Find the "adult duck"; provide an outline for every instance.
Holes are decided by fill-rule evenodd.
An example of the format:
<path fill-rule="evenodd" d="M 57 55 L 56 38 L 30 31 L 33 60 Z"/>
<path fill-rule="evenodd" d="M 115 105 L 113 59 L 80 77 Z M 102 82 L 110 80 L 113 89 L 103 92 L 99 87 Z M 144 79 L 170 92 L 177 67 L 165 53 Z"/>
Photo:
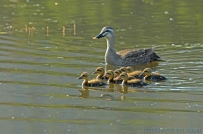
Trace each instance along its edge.
<path fill-rule="evenodd" d="M 154 48 L 140 49 L 128 49 L 117 52 L 116 52 L 114 48 L 115 40 L 115 36 L 113 28 L 107 26 L 103 28 L 102 27 L 101 33 L 92 39 L 99 39 L 103 37 L 106 39 L 107 43 L 107 48 L 105 54 L 105 60 L 106 64 L 110 64 L 118 66 L 136 65 L 139 65 L 149 63 L 153 61 L 161 60 L 161 58 L 154 52 Z"/>

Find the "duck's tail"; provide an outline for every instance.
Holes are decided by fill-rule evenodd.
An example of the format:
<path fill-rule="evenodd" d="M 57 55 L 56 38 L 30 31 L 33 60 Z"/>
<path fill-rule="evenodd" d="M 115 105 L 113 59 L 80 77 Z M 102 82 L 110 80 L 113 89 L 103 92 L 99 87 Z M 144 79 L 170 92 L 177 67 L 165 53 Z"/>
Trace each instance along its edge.
<path fill-rule="evenodd" d="M 150 62 L 157 61 L 166 61 L 164 60 L 154 52 L 150 55 Z"/>

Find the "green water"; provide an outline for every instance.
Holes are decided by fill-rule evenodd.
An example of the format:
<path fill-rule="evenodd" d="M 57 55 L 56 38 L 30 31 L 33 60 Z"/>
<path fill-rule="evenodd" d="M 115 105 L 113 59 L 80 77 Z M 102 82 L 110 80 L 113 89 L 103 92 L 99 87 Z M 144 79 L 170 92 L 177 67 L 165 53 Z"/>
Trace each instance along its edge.
<path fill-rule="evenodd" d="M 84 1 L 74 0 L 60 0 L 56 1 L 50 0 L 1 0 L 0 9 L 1 13 L 0 18 L 0 66 L 1 70 L 0 75 L 0 125 L 1 133 L 7 134 L 40 133 L 50 134 L 69 133 L 107 134 L 156 133 L 203 133 L 202 126 L 203 117 L 202 112 L 203 63 L 202 58 L 203 46 L 202 42 L 203 38 L 203 18 L 202 14 L 203 10 L 203 4 L 201 0 L 195 0 L 195 2 L 190 0 L 177 1 L 169 0 L 162 1 L 148 0 L 137 0 L 133 1 L 125 0 L 115 0 L 111 1 L 103 0 L 94 1 L 88 0 Z M 100 66 L 110 69 L 116 69 L 116 66 L 105 66 L 104 59 L 104 55 L 106 48 L 106 42 L 104 39 L 96 40 L 91 39 L 98 34 L 102 28 L 107 25 L 114 28 L 116 36 L 116 42 L 115 47 L 117 51 L 124 49 L 156 47 L 155 52 L 166 61 L 139 66 L 134 66 L 135 69 L 143 69 L 150 66 L 154 72 L 158 72 L 168 78 L 169 80 L 165 82 L 153 82 L 149 86 L 141 88 L 129 88 L 125 91 L 119 84 L 115 87 L 92 88 L 83 90 L 81 86 L 82 81 L 77 79 L 81 73 L 85 71 L 91 73 L 95 71 L 96 67 Z M 91 79 L 97 76 L 91 75 Z M 108 97 L 101 97 L 105 95 Z"/>

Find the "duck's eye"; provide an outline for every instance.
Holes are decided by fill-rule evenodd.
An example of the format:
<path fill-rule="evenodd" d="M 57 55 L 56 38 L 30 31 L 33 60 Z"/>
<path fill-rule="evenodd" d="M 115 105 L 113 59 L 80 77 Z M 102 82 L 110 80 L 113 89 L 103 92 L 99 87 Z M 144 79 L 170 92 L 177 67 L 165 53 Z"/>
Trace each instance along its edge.
<path fill-rule="evenodd" d="M 106 74 L 110 75 L 112 74 L 108 73 Z"/>
<path fill-rule="evenodd" d="M 99 72 L 102 70 L 97 70 Z"/>

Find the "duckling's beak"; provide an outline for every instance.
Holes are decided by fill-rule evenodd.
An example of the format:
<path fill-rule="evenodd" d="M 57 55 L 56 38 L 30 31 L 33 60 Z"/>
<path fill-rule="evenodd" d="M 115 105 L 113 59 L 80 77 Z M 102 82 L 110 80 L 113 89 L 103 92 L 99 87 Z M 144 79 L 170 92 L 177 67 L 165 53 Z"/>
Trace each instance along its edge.
<path fill-rule="evenodd" d="M 97 74 L 97 72 L 93 72 L 92 74 Z"/>
<path fill-rule="evenodd" d="M 143 77 L 144 77 L 144 72 L 142 72 L 139 76 L 140 78 Z"/>
<path fill-rule="evenodd" d="M 102 33 L 101 33 L 95 37 L 92 38 L 94 39 L 99 39 L 103 37 L 104 37 Z"/>
<path fill-rule="evenodd" d="M 78 80 L 82 79 L 81 75 L 78 79 Z"/>

